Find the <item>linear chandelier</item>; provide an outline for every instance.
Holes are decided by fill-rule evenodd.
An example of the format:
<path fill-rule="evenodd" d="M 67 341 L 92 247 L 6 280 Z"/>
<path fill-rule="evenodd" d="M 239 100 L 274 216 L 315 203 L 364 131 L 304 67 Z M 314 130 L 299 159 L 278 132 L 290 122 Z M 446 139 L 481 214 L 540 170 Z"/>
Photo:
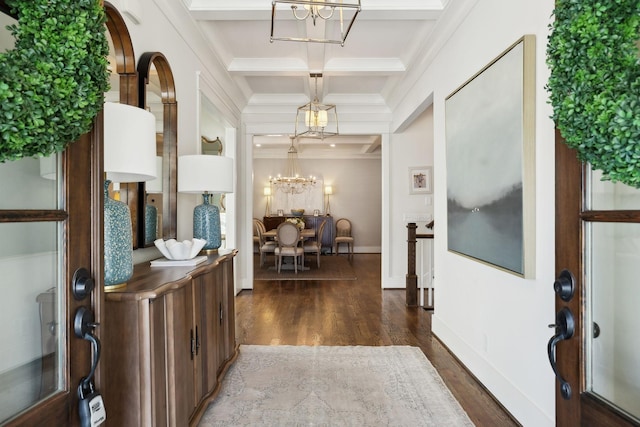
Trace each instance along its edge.
<path fill-rule="evenodd" d="M 298 161 L 298 152 L 294 145 L 295 136 L 291 136 L 291 145 L 288 150 L 287 155 L 287 172 L 286 176 L 282 176 L 279 174 L 275 177 L 269 177 L 270 185 L 281 192 L 293 194 L 300 194 L 315 186 L 316 182 L 316 176 L 309 176 L 308 178 L 301 176 Z"/>
<path fill-rule="evenodd" d="M 343 46 L 356 17 L 361 9 L 360 0 L 272 0 L 272 7 L 271 29 L 270 42 L 277 40 L 282 41 L 314 42 L 339 44 Z M 313 27 L 322 22 L 332 23 L 324 28 L 321 35 L 313 28 L 307 28 L 307 38 L 294 35 L 275 35 L 276 22 L 279 22 L 278 33 L 286 34 L 287 30 L 296 31 L 298 27 L 286 24 L 286 18 L 292 16 L 283 12 L 289 7 L 293 18 L 298 21 L 311 21 Z M 277 20 L 277 15 L 278 6 L 282 6 L 284 20 Z"/>
<path fill-rule="evenodd" d="M 322 73 L 312 73 L 309 77 L 314 78 L 315 86 L 315 93 L 312 101 L 302 106 L 298 107 L 296 117 L 295 130 L 294 137 L 303 137 L 321 139 L 338 135 L 339 131 L 338 119 L 336 105 L 320 103 L 318 99 L 318 86 L 317 79 L 322 77 Z"/>

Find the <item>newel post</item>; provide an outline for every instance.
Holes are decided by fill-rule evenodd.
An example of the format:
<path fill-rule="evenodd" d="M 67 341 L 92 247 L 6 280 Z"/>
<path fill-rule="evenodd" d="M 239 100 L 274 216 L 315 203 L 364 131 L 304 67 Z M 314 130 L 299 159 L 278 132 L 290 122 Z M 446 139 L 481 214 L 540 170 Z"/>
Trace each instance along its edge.
<path fill-rule="evenodd" d="M 408 235 L 407 241 L 408 255 L 408 271 L 406 277 L 406 305 L 409 307 L 414 307 L 418 305 L 418 293 L 416 269 L 416 231 L 417 227 L 416 223 L 407 223 Z"/>

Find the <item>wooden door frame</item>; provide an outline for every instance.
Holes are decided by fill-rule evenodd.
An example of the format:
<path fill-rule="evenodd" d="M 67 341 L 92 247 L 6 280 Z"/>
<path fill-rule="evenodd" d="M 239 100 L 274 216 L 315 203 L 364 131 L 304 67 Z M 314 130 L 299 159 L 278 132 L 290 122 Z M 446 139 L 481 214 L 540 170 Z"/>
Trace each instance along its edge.
<path fill-rule="evenodd" d="M 103 161 L 102 150 L 103 144 L 102 129 L 103 117 L 101 112 L 94 120 L 93 129 L 68 146 L 62 155 L 63 197 L 62 204 L 63 208 L 56 217 L 49 211 L 31 211 L 27 217 L 24 212 L 15 211 L 16 218 L 5 218 L 7 222 L 24 221 L 63 220 L 63 236 L 60 236 L 65 243 L 62 249 L 64 271 L 62 275 L 63 284 L 61 288 L 64 295 L 66 309 L 64 313 L 67 327 L 65 343 L 66 365 L 62 366 L 64 383 L 63 391 L 44 400 L 6 424 L 8 426 L 48 425 L 52 422 L 73 426 L 79 425 L 77 387 L 82 377 L 89 373 L 92 357 L 92 351 L 90 343 L 75 336 L 73 332 L 74 317 L 77 309 L 82 306 L 88 307 L 94 310 L 96 322 L 100 322 L 102 302 L 104 297 L 102 284 L 103 258 L 103 209 L 104 201 L 102 169 Z M 75 271 L 82 267 L 89 269 L 96 285 L 91 297 L 81 301 L 76 300 L 72 295 L 71 280 Z M 89 165 L 90 173 L 86 175 L 86 168 L 79 168 L 78 165 Z M 99 387 L 100 379 L 97 373 L 95 383 Z M 99 328 L 95 332 L 96 337 L 100 336 Z M 12 213 L 4 212 L 2 218 Z"/>
<path fill-rule="evenodd" d="M 583 257 L 584 247 L 584 221 L 592 221 L 623 222 L 627 221 L 638 222 L 638 212 L 617 214 L 584 210 L 583 200 L 585 188 L 585 165 L 578 160 L 577 152 L 566 145 L 557 127 L 555 137 L 555 216 L 556 278 L 564 268 L 574 273 L 576 289 L 574 296 L 568 303 L 556 296 L 555 301 L 556 312 L 567 306 L 575 317 L 575 332 L 573 337 L 558 344 L 556 352 L 559 373 L 572 387 L 572 397 L 566 401 L 560 394 L 559 382 L 555 380 L 556 426 L 607 425 L 613 418 L 616 426 L 632 426 L 637 425 L 621 413 L 614 411 L 604 402 L 590 393 L 586 393 L 585 373 L 586 365 L 584 339 L 586 333 L 584 310 L 586 306 L 585 287 L 582 274 L 585 264 Z"/>
<path fill-rule="evenodd" d="M 560 426 L 578 426 L 580 418 L 580 394 L 584 388 L 580 381 L 580 373 L 584 366 L 584 358 L 582 342 L 583 306 L 583 291 L 582 277 L 577 273 L 582 271 L 583 264 L 582 253 L 583 232 L 581 219 L 583 186 L 582 165 L 578 160 L 575 151 L 566 146 L 558 128 L 555 132 L 555 175 L 555 205 L 556 219 L 555 224 L 556 278 L 564 268 L 574 273 L 576 282 L 576 292 L 572 300 L 568 302 L 562 300 L 556 294 L 555 301 L 556 313 L 565 307 L 569 307 L 575 318 L 575 334 L 571 339 L 559 342 L 555 355 L 558 362 L 558 371 L 571 386 L 573 392 L 570 400 L 564 400 L 560 394 L 559 382 L 555 380 L 556 412 L 556 424 Z M 570 254 L 566 259 L 558 254 L 562 254 Z M 567 356 L 577 354 L 577 358 Z"/>

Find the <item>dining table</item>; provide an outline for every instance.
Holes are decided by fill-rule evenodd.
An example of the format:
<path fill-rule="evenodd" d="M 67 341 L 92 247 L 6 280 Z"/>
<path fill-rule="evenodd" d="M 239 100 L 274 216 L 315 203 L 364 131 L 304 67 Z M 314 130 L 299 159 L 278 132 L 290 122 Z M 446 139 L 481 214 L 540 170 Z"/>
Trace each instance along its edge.
<path fill-rule="evenodd" d="M 302 229 L 300 233 L 301 239 L 305 240 L 311 238 L 315 237 L 315 233 L 316 233 L 315 229 L 311 228 L 304 228 L 306 229 Z M 265 232 L 263 234 L 264 237 L 270 239 L 275 239 L 277 236 L 277 229 L 273 229 Z"/>
<path fill-rule="evenodd" d="M 315 229 L 311 228 L 305 228 L 300 231 L 300 240 L 303 241 L 307 239 L 315 237 L 316 233 Z M 267 231 L 262 234 L 267 239 L 273 240 L 277 240 L 277 229 L 273 229 Z M 293 262 L 286 262 L 289 258 L 287 257 L 281 267 L 281 270 L 295 270 Z M 301 271 L 309 270 L 309 267 L 302 265 L 298 265 L 298 270 Z"/>

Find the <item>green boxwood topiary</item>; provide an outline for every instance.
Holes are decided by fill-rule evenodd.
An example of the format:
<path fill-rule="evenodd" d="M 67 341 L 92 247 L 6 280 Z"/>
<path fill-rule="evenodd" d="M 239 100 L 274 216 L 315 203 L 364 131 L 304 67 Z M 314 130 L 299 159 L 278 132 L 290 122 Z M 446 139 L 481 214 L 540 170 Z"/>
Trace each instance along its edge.
<path fill-rule="evenodd" d="M 18 25 L 8 27 L 15 39 L 15 48 L 0 55 L 0 162 L 31 156 L 45 156 L 64 150 L 67 145 L 91 129 L 93 120 L 103 106 L 105 93 L 109 88 L 109 74 L 107 68 L 108 45 L 105 34 L 106 16 L 100 0 L 6 0 L 7 4 L 18 18 Z"/>
<path fill-rule="evenodd" d="M 547 60 L 551 73 L 547 86 L 553 108 L 553 117 L 568 146 L 577 150 L 579 159 L 590 163 L 594 169 L 602 170 L 605 180 L 619 181 L 636 188 L 640 188 L 640 65 L 638 41 L 640 37 L 640 0 L 558 0 L 554 11 L 555 22 L 550 25 L 552 32 L 549 37 L 547 49 Z"/>

